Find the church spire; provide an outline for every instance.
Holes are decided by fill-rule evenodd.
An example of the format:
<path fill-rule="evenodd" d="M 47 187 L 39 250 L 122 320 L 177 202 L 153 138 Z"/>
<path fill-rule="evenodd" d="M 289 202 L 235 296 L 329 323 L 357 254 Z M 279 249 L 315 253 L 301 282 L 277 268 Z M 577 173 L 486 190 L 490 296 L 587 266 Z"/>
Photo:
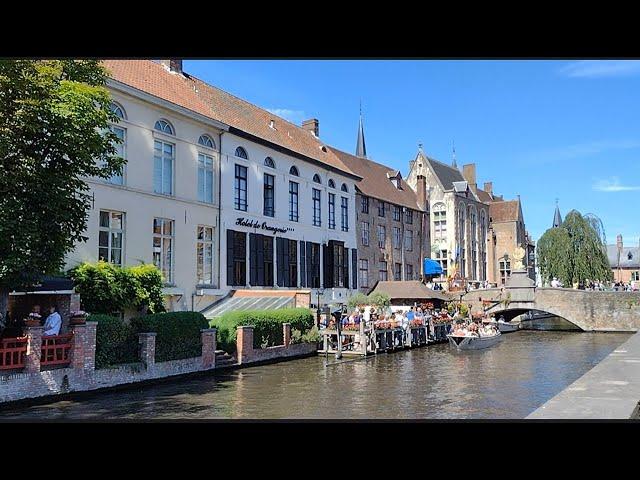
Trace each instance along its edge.
<path fill-rule="evenodd" d="M 452 167 L 454 168 L 458 168 L 457 165 L 456 159 L 455 144 L 455 140 L 453 143 L 452 161 Z"/>
<path fill-rule="evenodd" d="M 553 224 L 553 228 L 555 228 L 560 227 L 562 223 L 562 219 L 560 213 L 558 203 L 558 199 L 556 199 L 556 206 L 554 216 Z"/>
<path fill-rule="evenodd" d="M 366 152 L 366 148 L 364 135 L 364 131 L 362 115 L 362 111 L 361 102 L 360 103 L 360 113 L 358 133 L 357 137 L 356 156 L 364 158 L 367 156 Z"/>

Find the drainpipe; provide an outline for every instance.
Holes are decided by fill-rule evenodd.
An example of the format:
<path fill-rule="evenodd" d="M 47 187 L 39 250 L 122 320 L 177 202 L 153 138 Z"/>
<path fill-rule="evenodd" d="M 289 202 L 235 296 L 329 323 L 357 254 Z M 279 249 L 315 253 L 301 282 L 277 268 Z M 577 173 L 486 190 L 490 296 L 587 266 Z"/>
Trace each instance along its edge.
<path fill-rule="evenodd" d="M 222 166 L 222 137 L 225 132 L 221 131 L 219 134 L 219 150 L 218 173 L 218 210 L 218 249 L 219 253 L 218 264 L 217 271 L 218 269 L 218 289 L 222 289 L 221 282 L 221 260 L 222 256 L 221 245 L 221 214 L 222 210 L 221 199 L 221 190 L 222 180 L 221 176 Z"/>

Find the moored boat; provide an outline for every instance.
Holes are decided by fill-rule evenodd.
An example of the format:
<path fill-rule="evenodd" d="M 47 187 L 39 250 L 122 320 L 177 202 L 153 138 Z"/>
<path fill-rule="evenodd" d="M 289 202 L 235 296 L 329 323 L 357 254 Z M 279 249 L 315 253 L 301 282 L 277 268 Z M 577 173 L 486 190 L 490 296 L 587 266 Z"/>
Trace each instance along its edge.
<path fill-rule="evenodd" d="M 450 334 L 447 337 L 451 346 L 455 346 L 459 350 L 474 350 L 488 348 L 498 343 L 501 338 L 501 334 L 498 330 L 494 335 L 484 336 L 472 336 L 464 335 L 466 336 Z"/>
<path fill-rule="evenodd" d="M 505 333 L 513 332 L 518 330 L 520 326 L 518 323 L 504 322 L 506 321 L 498 320 L 500 321 L 496 322 L 498 328 L 500 332 Z"/>

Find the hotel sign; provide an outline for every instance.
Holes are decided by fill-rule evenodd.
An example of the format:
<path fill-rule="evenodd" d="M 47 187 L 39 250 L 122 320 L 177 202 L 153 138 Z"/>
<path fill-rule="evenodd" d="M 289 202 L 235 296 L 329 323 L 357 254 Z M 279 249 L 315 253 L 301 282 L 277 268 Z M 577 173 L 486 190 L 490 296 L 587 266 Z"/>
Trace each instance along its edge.
<path fill-rule="evenodd" d="M 277 233 L 283 233 L 290 232 L 294 231 L 294 228 L 288 227 L 280 227 L 267 224 L 267 222 L 260 222 L 256 220 L 246 219 L 243 217 L 237 217 L 235 224 L 236 226 L 240 226 L 269 231 L 274 235 Z"/>

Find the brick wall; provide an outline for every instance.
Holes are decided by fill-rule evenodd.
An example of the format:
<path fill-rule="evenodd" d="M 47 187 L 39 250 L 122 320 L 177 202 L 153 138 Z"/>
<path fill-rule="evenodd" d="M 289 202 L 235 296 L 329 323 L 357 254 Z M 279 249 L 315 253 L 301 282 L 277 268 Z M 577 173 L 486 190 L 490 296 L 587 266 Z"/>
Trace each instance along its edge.
<path fill-rule="evenodd" d="M 253 349 L 253 327 L 249 326 L 242 326 L 238 327 L 236 340 L 237 350 L 237 359 L 239 364 L 243 365 L 277 359 L 291 358 L 309 355 L 317 351 L 317 343 L 312 343 L 290 344 L 291 329 L 290 324 L 283 324 L 283 329 L 284 345 L 275 346 L 262 349 Z"/>

